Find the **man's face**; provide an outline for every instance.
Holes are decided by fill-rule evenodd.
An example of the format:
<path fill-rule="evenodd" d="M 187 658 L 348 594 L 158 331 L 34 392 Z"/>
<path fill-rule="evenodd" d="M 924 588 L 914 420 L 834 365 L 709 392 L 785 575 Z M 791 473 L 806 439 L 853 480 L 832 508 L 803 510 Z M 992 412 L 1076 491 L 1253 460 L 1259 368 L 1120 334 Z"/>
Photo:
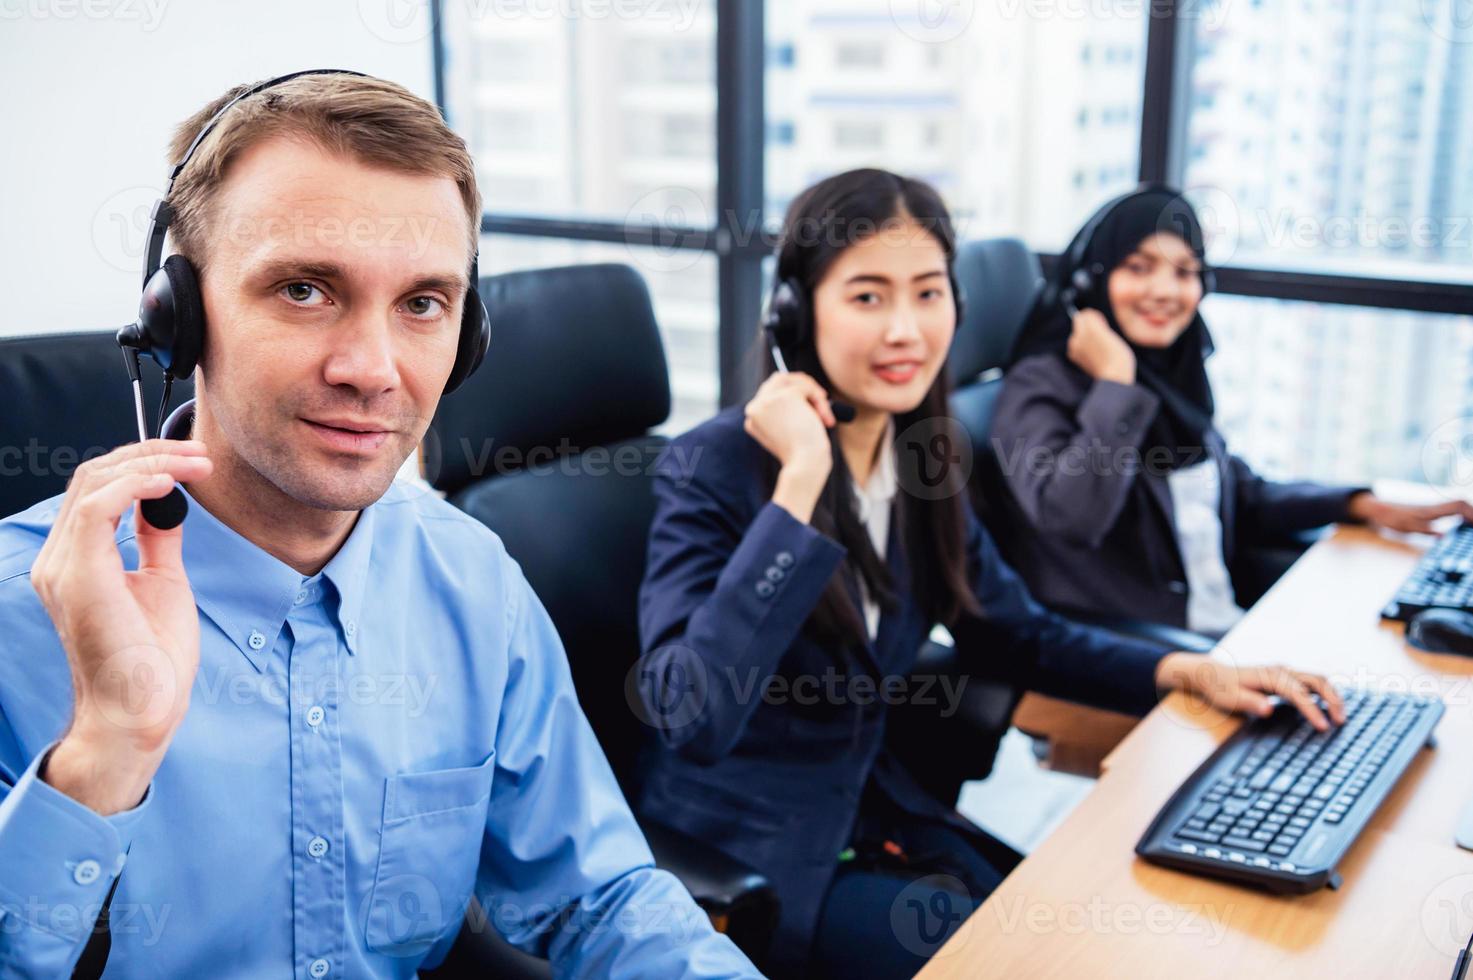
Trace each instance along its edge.
<path fill-rule="evenodd" d="M 208 329 L 198 385 L 202 408 L 225 435 L 229 450 L 282 492 L 308 506 L 342 511 L 363 509 L 381 496 L 428 426 L 454 362 L 470 262 L 466 212 L 454 180 L 375 168 L 300 140 L 277 139 L 253 146 L 232 162 L 211 220 L 202 287 Z"/>

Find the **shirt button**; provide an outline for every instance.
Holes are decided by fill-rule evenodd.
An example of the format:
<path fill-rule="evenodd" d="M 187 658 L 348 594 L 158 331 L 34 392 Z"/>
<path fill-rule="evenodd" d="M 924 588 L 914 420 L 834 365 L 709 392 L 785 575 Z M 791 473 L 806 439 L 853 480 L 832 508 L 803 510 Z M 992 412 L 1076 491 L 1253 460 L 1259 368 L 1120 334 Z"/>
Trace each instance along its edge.
<path fill-rule="evenodd" d="M 259 650 L 263 648 L 265 644 L 265 637 L 259 630 L 253 630 L 248 637 L 248 645 L 254 650 Z"/>
<path fill-rule="evenodd" d="M 347 636 L 352 637 L 356 632 L 356 625 L 355 621 L 349 620 L 344 623 L 344 629 Z"/>
<path fill-rule="evenodd" d="M 765 580 L 759 580 L 756 584 L 756 591 L 759 596 L 764 599 L 770 598 L 776 591 L 774 585 L 770 582 Z"/>
<path fill-rule="evenodd" d="M 308 971 L 311 977 L 320 979 L 328 974 L 329 968 L 329 964 L 327 960 L 322 958 L 317 958 L 312 961 L 309 966 Z"/>
<path fill-rule="evenodd" d="M 775 562 L 778 567 L 785 569 L 789 568 L 793 565 L 795 560 L 793 555 L 788 551 L 781 551 L 775 557 Z"/>
<path fill-rule="evenodd" d="M 304 590 L 298 592 L 295 598 L 294 602 L 299 605 L 306 601 L 308 597 L 308 593 Z"/>
<path fill-rule="evenodd" d="M 309 709 L 306 715 L 306 722 L 310 727 L 315 728 L 321 724 L 325 716 L 324 710 L 321 706 L 313 705 Z"/>
<path fill-rule="evenodd" d="M 101 869 L 97 861 L 90 859 L 86 859 L 79 862 L 73 870 L 73 880 L 80 885 L 89 885 L 94 882 L 100 877 Z"/>
<path fill-rule="evenodd" d="M 765 574 L 768 581 L 774 583 L 780 582 L 784 578 L 786 573 L 781 569 L 774 565 L 767 568 Z"/>
<path fill-rule="evenodd" d="M 329 849 L 329 844 L 327 840 L 319 835 L 310 840 L 307 849 L 310 856 L 314 858 L 320 858 L 326 855 Z"/>

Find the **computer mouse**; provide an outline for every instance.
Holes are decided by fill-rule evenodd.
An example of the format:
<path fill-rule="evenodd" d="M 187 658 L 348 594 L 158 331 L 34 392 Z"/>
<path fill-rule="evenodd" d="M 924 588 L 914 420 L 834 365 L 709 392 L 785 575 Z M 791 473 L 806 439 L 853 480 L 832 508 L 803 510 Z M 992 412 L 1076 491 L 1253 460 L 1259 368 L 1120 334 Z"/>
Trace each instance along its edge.
<path fill-rule="evenodd" d="M 1430 652 L 1449 653 L 1473 657 L 1473 613 L 1461 610 L 1436 608 L 1422 611 L 1412 619 L 1407 629 L 1406 638 L 1413 647 Z"/>

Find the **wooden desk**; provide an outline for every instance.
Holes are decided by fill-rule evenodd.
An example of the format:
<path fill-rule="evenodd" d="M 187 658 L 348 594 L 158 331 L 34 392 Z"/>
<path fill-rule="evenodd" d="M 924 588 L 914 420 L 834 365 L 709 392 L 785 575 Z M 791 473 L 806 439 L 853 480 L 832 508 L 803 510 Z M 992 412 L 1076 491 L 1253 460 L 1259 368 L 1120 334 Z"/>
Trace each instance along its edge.
<path fill-rule="evenodd" d="M 935 956 L 918 978 L 1193 978 L 1445 978 L 1473 928 L 1473 855 L 1453 844 L 1456 822 L 1473 794 L 1473 660 L 1425 653 L 1405 645 L 1400 626 L 1382 624 L 1378 614 L 1432 538 L 1394 538 L 1358 528 L 1342 528 L 1313 547 L 1226 638 L 1216 654 L 1241 664 L 1281 662 L 1325 673 L 1340 682 L 1441 694 L 1448 706 L 1436 732 L 1438 747 L 1421 753 L 1341 864 L 1342 889 L 1284 898 L 1147 864 L 1132 851 L 1153 816 L 1183 780 L 1236 728 L 1238 722 L 1179 694 L 1167 698 L 1106 758 L 1099 783 L 1059 829 L 1019 866 Z"/>

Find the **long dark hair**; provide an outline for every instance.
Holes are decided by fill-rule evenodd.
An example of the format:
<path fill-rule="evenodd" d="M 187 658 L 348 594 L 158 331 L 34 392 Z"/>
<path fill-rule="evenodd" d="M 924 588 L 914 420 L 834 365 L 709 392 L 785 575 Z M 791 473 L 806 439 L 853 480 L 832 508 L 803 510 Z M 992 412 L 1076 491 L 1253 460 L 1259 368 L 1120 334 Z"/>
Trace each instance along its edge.
<path fill-rule="evenodd" d="M 811 319 L 814 292 L 837 258 L 849 247 L 899 221 L 911 219 L 940 243 L 950 269 L 955 257 L 956 239 L 950 215 L 939 194 L 929 184 L 877 169 L 858 169 L 832 176 L 808 188 L 792 202 L 785 217 L 777 257 L 776 282 L 793 280 L 801 287 Z M 848 550 L 845 562 L 831 580 L 805 627 L 822 636 L 863 645 L 868 634 L 864 619 L 845 582 L 845 567 L 862 580 L 870 595 L 885 611 L 894 611 L 899 604 L 898 586 L 860 519 L 849 470 L 835 429 L 829 430 L 833 467 L 812 515 L 811 526 L 836 540 Z M 932 621 L 951 625 L 962 612 L 980 613 L 967 570 L 965 495 L 953 492 L 932 500 L 906 492 L 908 480 L 901 476 L 893 514 L 912 577 L 908 587 Z M 897 437 L 919 422 L 944 420 L 949 412 L 950 382 L 943 367 L 917 408 L 894 418 Z M 831 392 L 833 387 L 821 365 L 814 341 L 816 324 L 810 323 L 804 343 L 782 353 L 790 370 L 806 372 Z M 759 337 L 765 377 L 777 369 L 764 338 Z M 776 485 L 777 459 L 769 459 L 769 491 Z"/>

